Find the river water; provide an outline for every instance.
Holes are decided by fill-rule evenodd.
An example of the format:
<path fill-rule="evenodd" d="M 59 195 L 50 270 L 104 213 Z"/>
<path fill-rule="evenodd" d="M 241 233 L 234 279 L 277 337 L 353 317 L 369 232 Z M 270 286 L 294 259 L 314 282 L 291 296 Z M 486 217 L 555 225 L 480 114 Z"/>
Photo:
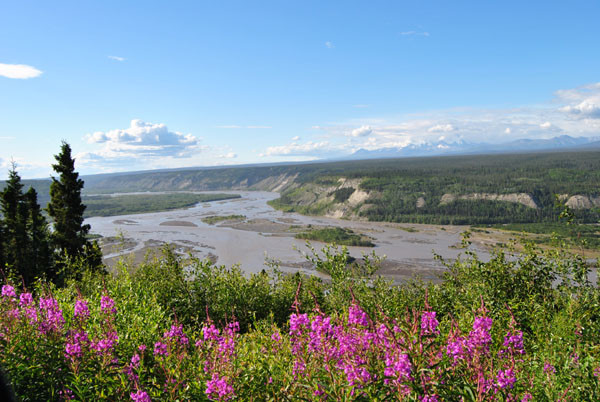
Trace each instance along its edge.
<path fill-rule="evenodd" d="M 278 211 L 267 205 L 268 201 L 277 198 L 280 194 L 272 192 L 249 192 L 227 191 L 239 195 L 243 198 L 198 204 L 191 208 L 164 212 L 105 217 L 95 217 L 85 220 L 91 227 L 91 232 L 107 237 L 121 235 L 128 240 L 126 248 L 104 255 L 108 258 L 142 251 L 162 243 L 170 243 L 182 250 L 190 251 L 199 258 L 211 257 L 217 259 L 217 263 L 229 266 L 239 264 L 246 273 L 258 272 L 265 268 L 265 258 L 279 261 L 281 270 L 289 272 L 300 271 L 315 273 L 303 254 L 308 251 L 303 240 L 295 239 L 289 230 L 290 226 L 333 226 L 349 228 L 371 237 L 377 247 L 348 247 L 352 257 L 360 258 L 363 254 L 373 251 L 380 256 L 387 256 L 380 273 L 396 281 L 401 281 L 416 274 L 426 280 L 435 280 L 444 269 L 443 265 L 434 258 L 434 252 L 447 259 L 454 259 L 463 251 L 457 247 L 461 241 L 461 233 L 465 227 L 444 227 L 424 225 L 381 223 L 306 216 Z M 247 222 L 239 224 L 225 223 L 210 225 L 201 221 L 209 215 L 246 215 Z M 483 249 L 475 247 L 475 251 L 484 259 L 489 258 L 489 253 Z M 324 244 L 313 242 L 314 248 L 320 248 Z"/>

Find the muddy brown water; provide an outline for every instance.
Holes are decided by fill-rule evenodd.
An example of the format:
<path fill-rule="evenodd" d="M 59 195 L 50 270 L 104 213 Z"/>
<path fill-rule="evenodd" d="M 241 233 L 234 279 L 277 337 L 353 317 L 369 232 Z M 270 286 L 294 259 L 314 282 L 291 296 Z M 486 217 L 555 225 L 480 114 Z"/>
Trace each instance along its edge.
<path fill-rule="evenodd" d="M 302 271 L 316 274 L 303 254 L 309 251 L 304 241 L 294 238 L 294 230 L 308 225 L 345 227 L 369 236 L 377 247 L 348 247 L 350 254 L 357 258 L 373 251 L 380 256 L 386 256 L 380 273 L 398 282 L 416 275 L 428 280 L 437 280 L 444 267 L 434 256 L 434 252 L 447 259 L 455 259 L 463 250 L 457 248 L 461 241 L 461 234 L 467 227 L 380 223 L 307 216 L 278 211 L 269 206 L 267 202 L 278 197 L 279 193 L 226 191 L 232 193 L 240 194 L 243 198 L 197 204 L 193 208 L 154 213 L 88 218 L 85 223 L 91 224 L 91 232 L 107 237 L 121 235 L 128 240 L 128 246 L 105 253 L 105 259 L 113 259 L 121 255 L 140 253 L 150 244 L 170 243 L 182 251 L 191 251 L 196 257 L 217 259 L 217 263 L 231 266 L 238 263 L 246 273 L 258 272 L 266 268 L 265 259 L 279 261 L 281 269 L 286 272 Z M 246 221 L 224 221 L 214 225 L 207 224 L 201 219 L 215 215 L 245 215 Z M 475 246 L 474 250 L 483 259 L 489 258 L 489 251 Z M 313 247 L 320 249 L 324 244 L 313 241 Z"/>

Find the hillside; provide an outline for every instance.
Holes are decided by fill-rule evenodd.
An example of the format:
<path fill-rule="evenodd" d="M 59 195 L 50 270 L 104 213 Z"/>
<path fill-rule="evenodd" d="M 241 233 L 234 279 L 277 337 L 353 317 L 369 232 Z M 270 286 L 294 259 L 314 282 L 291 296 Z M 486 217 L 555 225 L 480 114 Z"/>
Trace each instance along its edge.
<path fill-rule="evenodd" d="M 103 194 L 121 192 L 156 191 L 257 190 L 281 192 L 281 198 L 272 202 L 274 207 L 287 211 L 343 218 L 379 221 L 455 224 L 546 222 L 556 221 L 561 211 L 555 207 L 556 196 L 574 210 L 578 218 L 585 222 L 598 222 L 600 203 L 600 151 L 430 157 L 350 161 L 200 169 L 186 169 L 85 176 L 85 194 Z M 37 188 L 42 205 L 46 202 L 49 180 L 23 181 Z"/>

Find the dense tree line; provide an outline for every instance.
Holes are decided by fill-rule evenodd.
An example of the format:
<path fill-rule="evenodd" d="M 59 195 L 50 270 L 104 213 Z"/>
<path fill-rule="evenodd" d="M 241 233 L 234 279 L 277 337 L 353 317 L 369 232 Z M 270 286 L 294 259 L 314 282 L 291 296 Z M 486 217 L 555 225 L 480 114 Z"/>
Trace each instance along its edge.
<path fill-rule="evenodd" d="M 0 218 L 0 265 L 4 274 L 21 279 L 26 286 L 32 283 L 38 278 L 44 278 L 59 284 L 67 277 L 77 276 L 83 267 L 101 269 L 101 253 L 97 244 L 88 242 L 89 225 L 83 225 L 83 215 L 85 208 L 81 201 L 81 192 L 84 183 L 75 171 L 70 146 L 63 142 L 60 153 L 55 156 L 57 163 L 52 166 L 59 175 L 57 179 L 53 177 L 50 189 L 50 201 L 46 210 L 53 223 L 53 230 L 51 230 L 38 202 L 38 195 L 33 186 L 23 193 L 23 184 L 14 163 L 9 171 L 9 177 L 4 188 L 0 193 L 0 204 L 2 216 Z"/>

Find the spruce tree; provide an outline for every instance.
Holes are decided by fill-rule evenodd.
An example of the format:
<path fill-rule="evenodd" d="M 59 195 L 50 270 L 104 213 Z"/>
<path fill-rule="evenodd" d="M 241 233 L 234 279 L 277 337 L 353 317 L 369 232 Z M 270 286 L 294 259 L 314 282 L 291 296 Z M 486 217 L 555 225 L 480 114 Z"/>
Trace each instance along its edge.
<path fill-rule="evenodd" d="M 59 175 L 58 179 L 52 176 L 52 183 L 50 187 L 50 201 L 47 206 L 47 211 L 54 221 L 54 231 L 52 235 L 53 246 L 60 252 L 64 252 L 69 256 L 74 257 L 81 254 L 88 243 L 86 236 L 91 226 L 83 224 L 83 214 L 86 208 L 81 199 L 81 191 L 84 185 L 74 167 L 75 162 L 71 155 L 70 145 L 63 141 L 61 147 L 61 152 L 55 156 L 57 163 L 52 165 L 54 170 Z"/>
<path fill-rule="evenodd" d="M 41 209 L 37 199 L 37 193 L 32 186 L 24 195 L 28 213 L 27 222 L 27 231 L 29 243 L 28 252 L 28 257 L 30 270 L 34 275 L 40 277 L 43 273 L 49 280 L 54 280 L 56 276 L 49 243 L 49 234 L 47 222 L 41 212 Z"/>
<path fill-rule="evenodd" d="M 52 182 L 50 188 L 50 200 L 46 210 L 54 222 L 54 229 L 51 235 L 53 249 L 58 253 L 57 264 L 57 270 L 61 271 L 59 281 L 65 276 L 78 276 L 84 267 L 102 270 L 101 254 L 97 243 L 91 244 L 86 237 L 91 226 L 87 224 L 83 224 L 84 220 L 83 216 L 86 206 L 82 203 L 81 194 L 84 184 L 75 170 L 75 161 L 72 156 L 69 144 L 63 141 L 61 147 L 61 152 L 55 156 L 57 163 L 53 165 L 53 170 L 59 174 L 58 178 L 52 177 Z"/>
<path fill-rule="evenodd" d="M 16 170 L 16 165 L 13 163 L 9 173 L 9 177 L 4 188 L 0 193 L 0 201 L 3 218 L 2 239 L 3 259 L 13 273 L 23 276 L 27 284 L 32 280 L 35 273 L 31 272 L 31 268 L 27 256 L 27 251 L 29 244 L 27 233 L 27 226 L 28 207 L 22 192 L 23 186 L 21 179 Z"/>

